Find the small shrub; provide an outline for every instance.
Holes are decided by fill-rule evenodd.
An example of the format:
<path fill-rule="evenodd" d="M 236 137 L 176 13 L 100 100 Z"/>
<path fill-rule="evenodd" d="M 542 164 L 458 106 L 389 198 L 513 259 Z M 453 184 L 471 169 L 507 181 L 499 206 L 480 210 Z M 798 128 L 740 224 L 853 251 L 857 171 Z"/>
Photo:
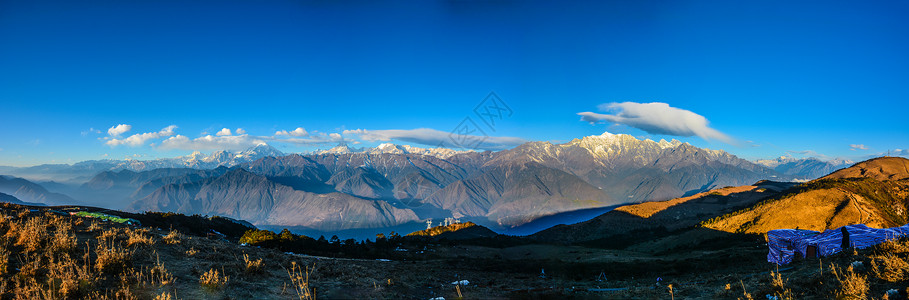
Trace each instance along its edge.
<path fill-rule="evenodd" d="M 93 232 L 102 230 L 103 229 L 99 222 L 96 220 L 92 220 L 90 224 L 87 229 L 89 232 Z"/>
<path fill-rule="evenodd" d="M 213 290 L 222 288 L 226 285 L 229 279 L 226 275 L 220 273 L 216 270 L 212 268 L 200 277 L 200 284 L 205 288 L 209 290 Z"/>
<path fill-rule="evenodd" d="M 26 252 L 34 252 L 42 249 L 48 235 L 47 232 L 46 223 L 44 219 L 40 217 L 34 217 L 26 220 L 22 223 L 17 224 L 16 229 L 16 245 L 23 246 Z M 13 232 L 12 228 L 9 232 Z"/>
<path fill-rule="evenodd" d="M 242 235 L 238 243 L 244 244 L 255 245 L 271 241 L 279 240 L 279 235 L 273 232 L 268 230 L 264 230 L 250 229 Z"/>
<path fill-rule="evenodd" d="M 195 247 L 192 247 L 184 253 L 188 256 L 193 256 L 197 254 L 198 252 L 199 251 L 193 248 Z"/>
<path fill-rule="evenodd" d="M 300 300 L 310 300 L 315 299 L 314 289 L 310 285 L 309 279 L 311 272 L 315 269 L 314 265 L 312 269 L 308 268 L 308 267 L 304 270 L 299 267 L 296 262 L 292 262 L 292 268 L 288 270 L 288 274 L 291 280 L 291 284 Z"/>
<path fill-rule="evenodd" d="M 839 284 L 839 289 L 836 293 L 838 298 L 849 299 L 865 299 L 869 289 L 869 285 L 866 279 L 866 277 L 855 273 L 851 265 L 847 268 L 845 272 L 833 265 L 832 266 L 832 271 L 836 278 Z"/>
<path fill-rule="evenodd" d="M 50 245 L 50 249 L 51 253 L 68 253 L 75 249 L 77 244 L 77 240 L 75 235 L 64 229 L 58 228 L 51 240 Z"/>
<path fill-rule="evenodd" d="M 119 230 L 116 228 L 113 228 L 105 230 L 103 228 L 97 238 L 99 240 L 111 240 L 116 239 L 119 235 Z"/>
<path fill-rule="evenodd" d="M 127 237 L 127 246 L 131 247 L 135 245 L 152 245 L 154 242 L 151 237 L 147 235 L 149 229 L 129 229 L 125 230 Z"/>
<path fill-rule="evenodd" d="M 161 286 L 166 285 L 173 283 L 175 279 L 172 274 L 167 271 L 163 263 L 160 262 L 159 258 L 154 265 L 149 270 L 148 281 L 153 285 Z"/>
<path fill-rule="evenodd" d="M 261 258 L 254 260 L 250 260 L 248 254 L 244 254 L 243 257 L 246 267 L 246 272 L 251 274 L 255 273 L 259 273 L 262 269 L 264 264 L 262 259 Z"/>
<path fill-rule="evenodd" d="M 792 299 L 793 297 L 792 293 L 790 289 L 786 288 L 786 283 L 787 281 L 782 278 L 781 273 L 771 271 L 771 284 L 774 290 L 774 296 L 778 299 Z"/>
<path fill-rule="evenodd" d="M 176 230 L 172 230 L 166 235 L 161 239 L 167 244 L 172 245 L 176 244 L 180 244 L 185 235 L 182 234 Z"/>
<path fill-rule="evenodd" d="M 907 271 L 909 271 L 909 263 L 897 256 L 891 253 L 884 253 L 886 254 L 871 257 L 871 268 L 872 274 L 876 277 L 889 282 L 898 282 L 907 280 Z"/>
<path fill-rule="evenodd" d="M 162 292 L 160 295 L 156 295 L 154 299 L 155 300 L 174 300 L 177 298 L 173 296 L 166 292 Z"/>
<path fill-rule="evenodd" d="M 95 266 L 100 272 L 114 274 L 118 273 L 124 269 L 131 261 L 131 253 L 127 250 L 117 244 L 114 240 L 111 239 L 106 241 L 100 241 L 96 250 L 97 257 L 95 262 Z"/>
<path fill-rule="evenodd" d="M 909 253 L 909 240 L 905 239 L 895 239 L 882 243 L 877 246 L 877 249 L 884 253 L 888 253 L 899 254 Z"/>

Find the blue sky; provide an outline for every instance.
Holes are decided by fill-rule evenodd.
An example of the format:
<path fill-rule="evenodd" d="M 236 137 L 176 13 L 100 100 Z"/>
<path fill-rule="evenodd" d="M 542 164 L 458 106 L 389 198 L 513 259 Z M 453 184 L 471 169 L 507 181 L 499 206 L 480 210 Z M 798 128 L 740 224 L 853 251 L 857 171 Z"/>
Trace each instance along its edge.
<path fill-rule="evenodd" d="M 489 137 L 489 149 L 505 148 L 522 141 L 564 141 L 608 131 L 655 139 L 678 139 L 703 148 L 721 149 L 751 160 L 790 154 L 858 158 L 909 147 L 909 123 L 906 119 L 909 75 L 909 3 L 902 1 L 865 3 L 828 1 L 809 2 L 789 1 L 750 3 L 726 1 L 606 1 L 563 3 L 556 1 L 264 1 L 1 1 L 0 16 L 0 165 L 32 165 L 42 163 L 69 163 L 90 159 L 135 157 L 142 159 L 183 155 L 196 150 L 238 149 L 264 141 L 287 153 L 332 147 L 341 139 L 362 147 L 384 142 L 434 145 L 470 116 Z M 491 127 L 480 122 L 473 110 L 493 90 L 511 110 Z M 231 135 L 215 135 L 225 127 Z"/>

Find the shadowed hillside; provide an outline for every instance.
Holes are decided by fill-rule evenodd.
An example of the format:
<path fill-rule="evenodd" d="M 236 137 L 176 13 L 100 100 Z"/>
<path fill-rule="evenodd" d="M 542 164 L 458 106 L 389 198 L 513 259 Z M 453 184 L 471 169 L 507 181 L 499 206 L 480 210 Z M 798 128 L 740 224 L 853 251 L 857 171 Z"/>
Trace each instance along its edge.
<path fill-rule="evenodd" d="M 571 225 L 559 225 L 530 236 L 531 238 L 542 241 L 556 241 L 566 243 L 590 242 L 609 247 L 621 247 L 659 236 L 666 236 L 669 232 L 692 228 L 700 222 L 755 204 L 791 186 L 793 184 L 768 181 L 761 181 L 753 185 L 722 188 L 686 197 L 664 201 L 643 203 L 623 206 L 599 216 L 591 220 Z"/>

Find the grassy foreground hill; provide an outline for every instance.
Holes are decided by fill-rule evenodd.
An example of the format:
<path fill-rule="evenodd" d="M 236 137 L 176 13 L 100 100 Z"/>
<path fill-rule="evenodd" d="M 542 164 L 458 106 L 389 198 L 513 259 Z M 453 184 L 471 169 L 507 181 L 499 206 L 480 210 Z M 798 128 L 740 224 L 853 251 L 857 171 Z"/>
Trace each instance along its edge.
<path fill-rule="evenodd" d="M 909 159 L 893 157 L 883 157 L 862 162 L 824 177 L 795 187 L 754 206 L 705 222 L 703 227 L 728 232 L 763 233 L 774 229 L 795 228 L 821 231 L 851 224 L 865 224 L 872 227 L 882 228 L 906 225 L 909 208 Z"/>

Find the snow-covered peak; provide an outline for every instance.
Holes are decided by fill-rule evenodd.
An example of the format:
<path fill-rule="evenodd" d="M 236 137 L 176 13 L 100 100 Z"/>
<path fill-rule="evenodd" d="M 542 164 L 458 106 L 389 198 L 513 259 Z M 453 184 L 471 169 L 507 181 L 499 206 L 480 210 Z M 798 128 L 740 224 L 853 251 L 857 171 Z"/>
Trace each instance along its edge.
<path fill-rule="evenodd" d="M 192 153 L 184 157 L 183 156 L 184 160 L 201 160 L 205 158 L 207 156 L 206 155 L 199 151 L 193 151 Z"/>
<path fill-rule="evenodd" d="M 373 148 L 361 148 L 355 149 L 342 144 L 327 150 L 321 150 L 313 152 L 315 154 L 335 154 L 356 153 L 379 154 L 413 154 L 433 156 L 444 159 L 460 153 L 471 152 L 471 150 L 463 151 L 454 150 L 446 148 L 424 148 L 407 145 L 399 145 L 391 143 L 382 143 Z"/>
<path fill-rule="evenodd" d="M 364 152 L 372 154 L 384 153 L 389 154 L 404 154 L 408 153 L 405 148 L 399 145 L 394 144 L 390 143 L 382 143 L 376 147 L 367 149 Z"/>
<path fill-rule="evenodd" d="M 674 139 L 668 142 L 664 139 L 661 139 L 658 143 L 659 146 L 663 149 L 670 148 L 674 148 L 679 146 L 683 144 L 679 141 L 678 140 Z"/>
<path fill-rule="evenodd" d="M 625 144 L 637 144 L 643 142 L 630 135 L 624 134 L 613 134 L 605 131 L 602 135 L 596 135 L 586 136 L 580 139 L 575 139 L 568 143 L 561 145 L 566 146 L 581 146 L 590 149 L 608 147 Z"/>
<path fill-rule="evenodd" d="M 273 156 L 275 157 L 284 156 L 284 153 L 269 145 L 264 143 L 260 143 L 253 147 L 239 153 L 246 157 L 256 157 L 257 159 L 263 157 Z"/>
<path fill-rule="evenodd" d="M 339 145 L 326 150 L 319 150 L 312 153 L 317 154 L 343 154 L 355 152 L 358 152 L 357 149 L 353 149 L 348 146 L 345 144 L 341 144 Z"/>

